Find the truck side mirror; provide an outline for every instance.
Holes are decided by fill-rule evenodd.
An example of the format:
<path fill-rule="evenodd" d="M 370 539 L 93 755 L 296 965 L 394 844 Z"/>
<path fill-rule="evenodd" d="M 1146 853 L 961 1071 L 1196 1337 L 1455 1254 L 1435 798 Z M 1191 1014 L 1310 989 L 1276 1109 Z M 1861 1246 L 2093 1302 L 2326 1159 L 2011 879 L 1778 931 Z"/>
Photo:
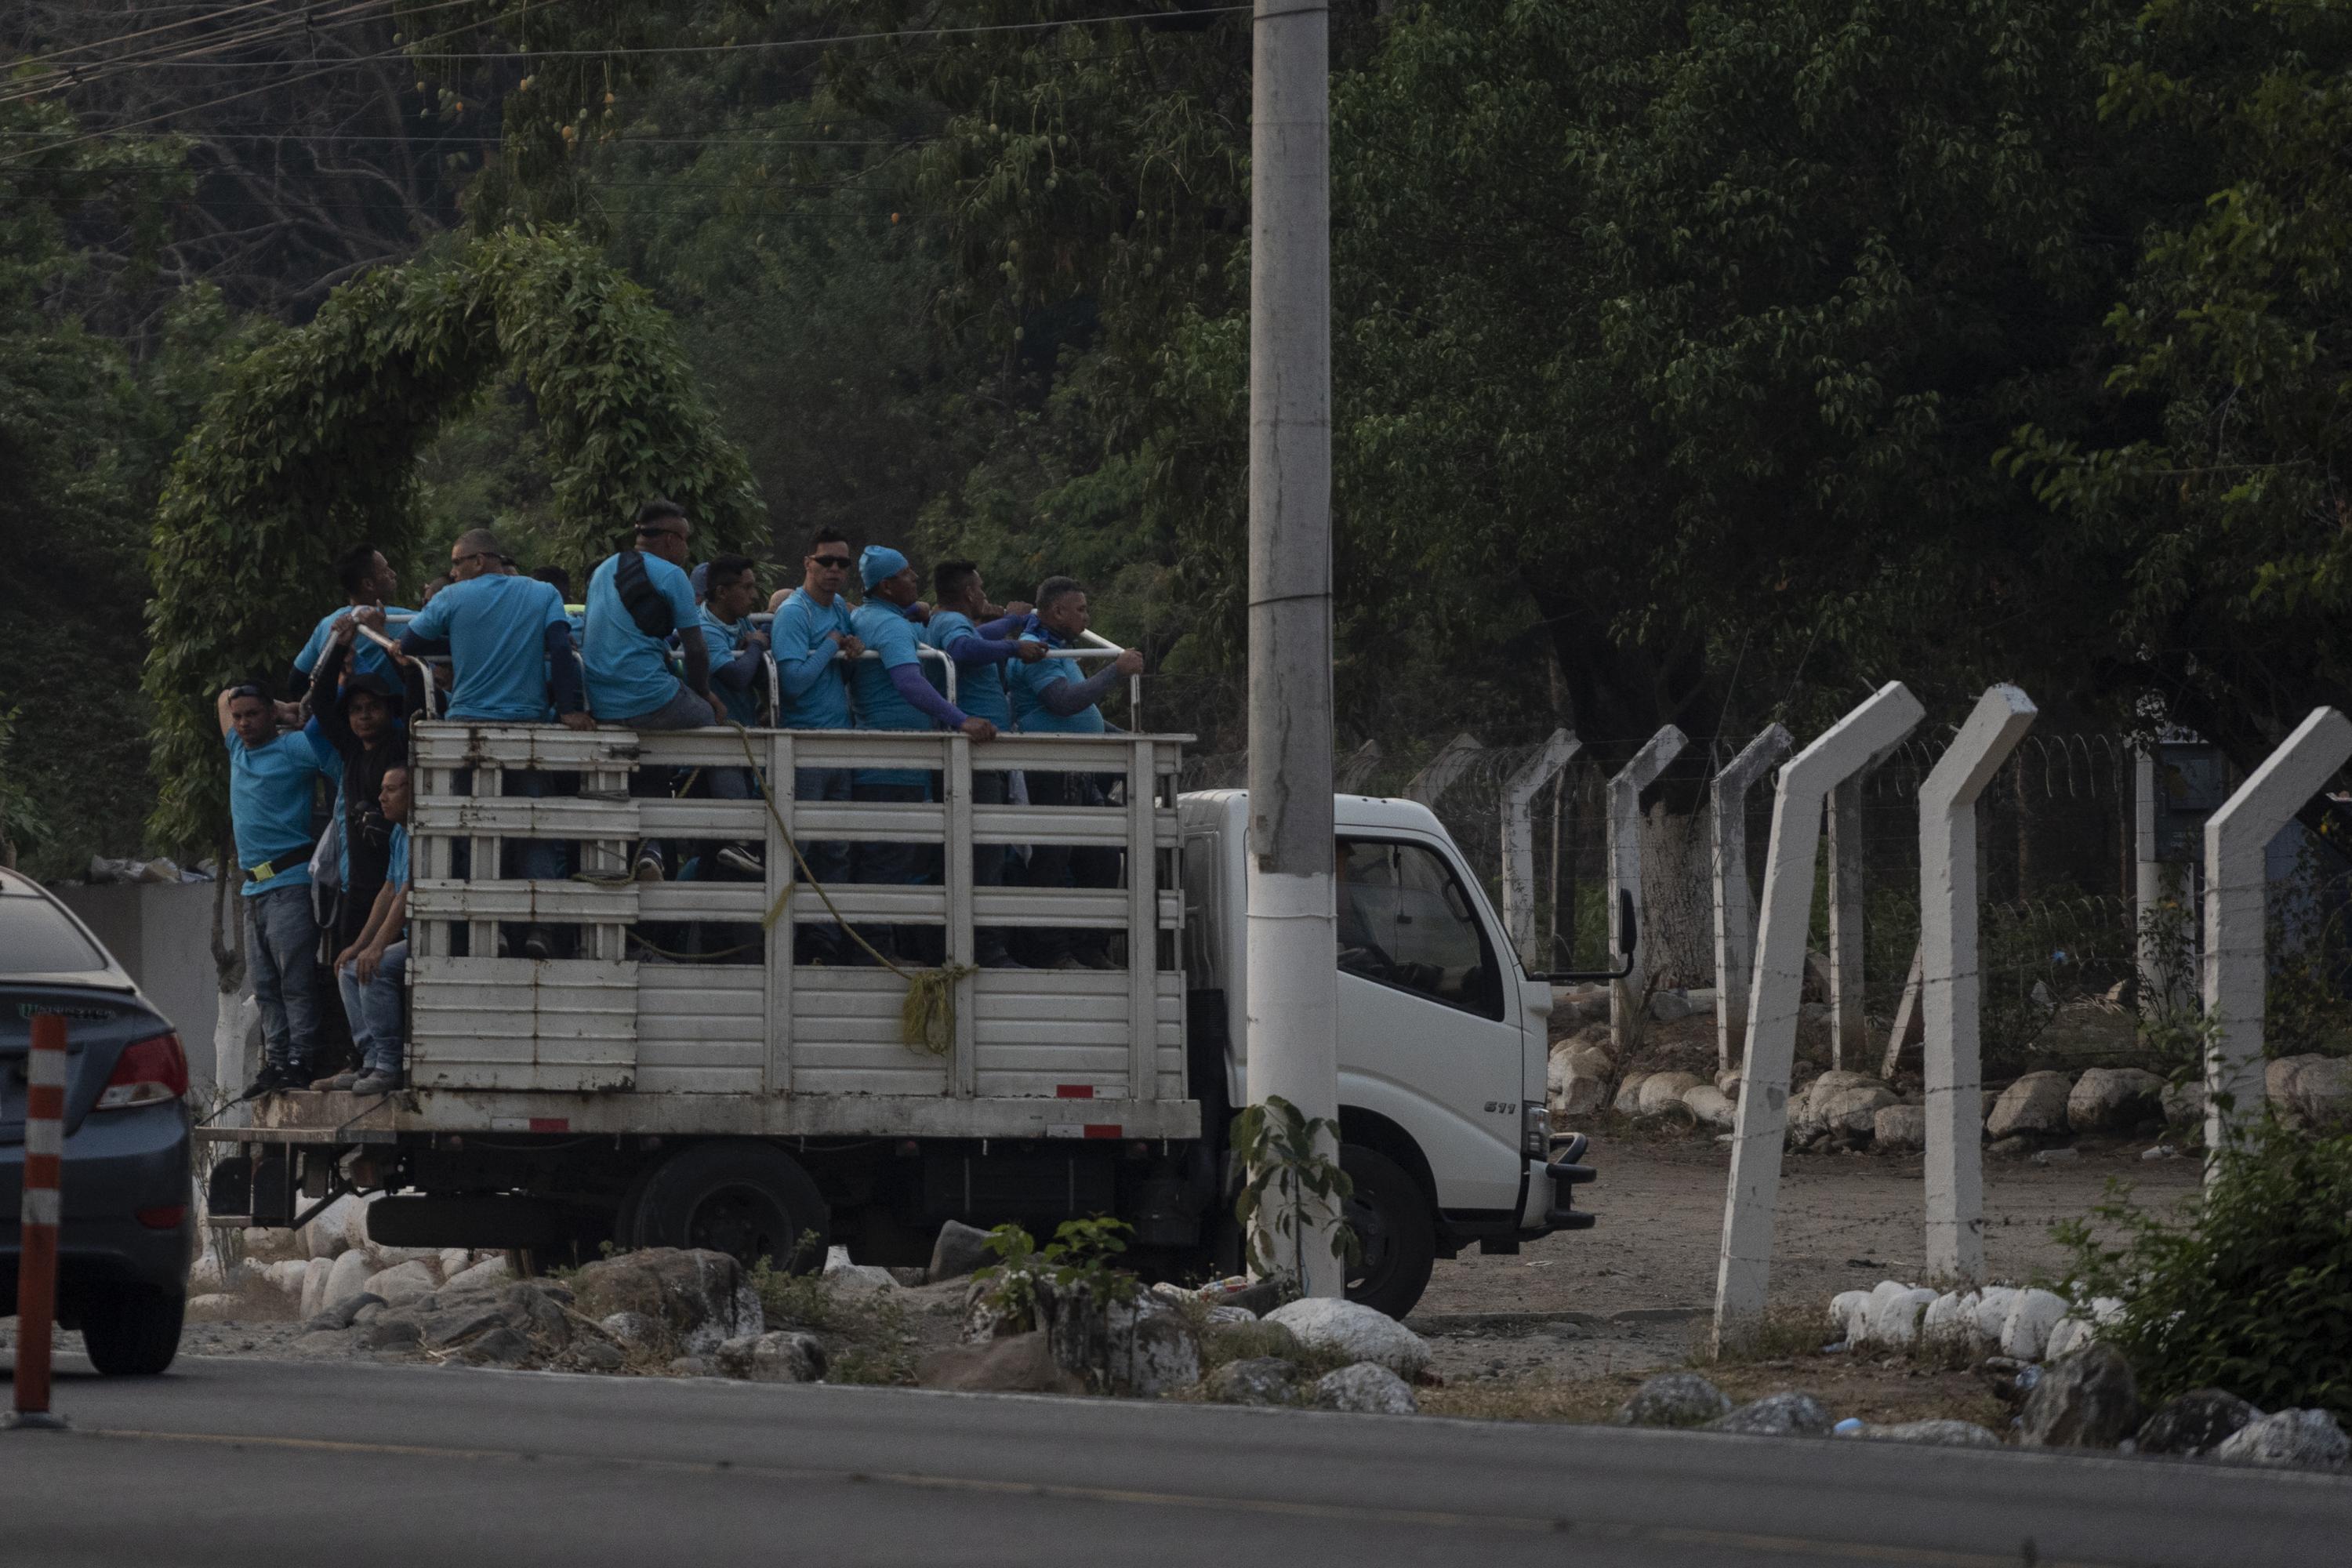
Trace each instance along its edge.
<path fill-rule="evenodd" d="M 1630 889 L 1620 888 L 1619 893 L 1616 950 L 1620 956 L 1630 959 L 1635 951 L 1637 941 L 1637 924 L 1633 900 Z"/>

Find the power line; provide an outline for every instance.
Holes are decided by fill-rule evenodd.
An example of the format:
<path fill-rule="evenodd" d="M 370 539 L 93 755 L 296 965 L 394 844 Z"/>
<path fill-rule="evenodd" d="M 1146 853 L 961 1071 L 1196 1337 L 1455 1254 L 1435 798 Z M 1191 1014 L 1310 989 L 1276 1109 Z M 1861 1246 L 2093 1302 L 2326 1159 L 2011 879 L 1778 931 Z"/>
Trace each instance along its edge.
<path fill-rule="evenodd" d="M 227 6 L 174 22 L 85 44 L 69 45 L 45 54 L 28 57 L 16 64 L 34 65 L 85 50 L 100 48 L 201 24 L 273 4 L 275 0 L 246 0 L 243 4 Z"/>

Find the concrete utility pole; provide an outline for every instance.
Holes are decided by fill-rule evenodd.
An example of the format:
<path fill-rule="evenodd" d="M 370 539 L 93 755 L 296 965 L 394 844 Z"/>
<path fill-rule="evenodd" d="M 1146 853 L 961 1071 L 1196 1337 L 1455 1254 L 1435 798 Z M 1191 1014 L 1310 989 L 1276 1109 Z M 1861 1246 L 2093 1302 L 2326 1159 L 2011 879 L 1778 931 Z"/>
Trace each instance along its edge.
<path fill-rule="evenodd" d="M 1257 0 L 1254 21 L 1250 431 L 1249 794 L 1246 995 L 1248 1098 L 1255 1104 L 1278 1094 L 1309 1117 L 1336 1118 L 1337 961 L 1334 870 L 1330 517 L 1328 10 L 1292 0 Z M 1340 1296 L 1344 1271 L 1330 1251 L 1328 1215 L 1304 1237 L 1304 1289 L 1309 1295 Z"/>

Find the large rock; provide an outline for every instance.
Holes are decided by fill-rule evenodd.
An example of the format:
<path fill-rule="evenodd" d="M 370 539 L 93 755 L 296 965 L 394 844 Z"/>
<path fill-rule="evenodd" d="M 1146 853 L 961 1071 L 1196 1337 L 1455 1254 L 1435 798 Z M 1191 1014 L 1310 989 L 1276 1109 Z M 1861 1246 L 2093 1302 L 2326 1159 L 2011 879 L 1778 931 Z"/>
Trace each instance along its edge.
<path fill-rule="evenodd" d="M 319 1313 L 324 1307 L 327 1284 L 333 1269 L 333 1258 L 315 1256 L 306 1263 L 304 1276 L 299 1291 L 299 1314 L 305 1321 Z"/>
<path fill-rule="evenodd" d="M 623 1310 L 611 1313 L 600 1320 L 598 1327 L 618 1344 L 630 1349 L 656 1349 L 665 1338 L 666 1330 L 660 1321 L 642 1312 Z"/>
<path fill-rule="evenodd" d="M 2071 1086 L 2063 1072 L 2040 1071 L 2024 1075 L 2001 1092 L 1986 1121 L 1986 1132 L 1990 1138 L 2000 1139 L 2014 1135 L 2055 1136 L 2067 1131 L 2067 1108 Z"/>
<path fill-rule="evenodd" d="M 1864 1139 L 1874 1135 L 1877 1112 L 1897 1103 L 1895 1095 L 1882 1084 L 1835 1086 L 1824 1089 L 1818 1081 L 1807 1094 L 1808 1123 L 1820 1131 Z"/>
<path fill-rule="evenodd" d="M 474 1264 L 451 1276 L 446 1280 L 441 1292 L 445 1296 L 500 1288 L 512 1279 L 512 1268 L 507 1258 L 501 1254 Z"/>
<path fill-rule="evenodd" d="M 1851 1342 L 1865 1335 L 1872 1293 L 1861 1290 L 1846 1290 L 1834 1295 L 1829 1309 L 1830 1323 L 1838 1339 Z"/>
<path fill-rule="evenodd" d="M 2352 1058 L 2337 1058 L 2307 1062 L 2294 1076 L 2290 1090 L 2290 1104 L 2297 1121 L 2315 1132 L 2336 1133 L 2352 1130 Z"/>
<path fill-rule="evenodd" d="M 1838 1431 L 1840 1436 L 1940 1446 L 1977 1447 L 2001 1447 L 2001 1438 L 1990 1429 L 1977 1424 L 1955 1419 L 1931 1419 L 1876 1426 L 1864 1423 Z"/>
<path fill-rule="evenodd" d="M 1298 1402 L 1300 1370 L 1294 1362 L 1276 1356 L 1254 1356 L 1230 1362 L 1218 1368 L 1204 1380 L 1203 1391 L 1211 1402 L 1258 1405 L 1286 1405 Z"/>
<path fill-rule="evenodd" d="M 1024 1392 L 1074 1394 L 1085 1393 L 1085 1381 L 1062 1368 L 1054 1355 L 1047 1333 L 1040 1329 L 982 1342 L 955 1345 L 927 1355 L 918 1363 L 917 1381 L 923 1387 L 970 1392 Z"/>
<path fill-rule="evenodd" d="M 1656 1374 L 1645 1380 L 1614 1418 L 1616 1426 L 1683 1427 L 1707 1425 L 1731 1413 L 1731 1401 L 1713 1384 L 1695 1373 L 1678 1372 Z"/>
<path fill-rule="evenodd" d="M 433 1293 L 437 1286 L 431 1267 L 421 1261 L 410 1261 L 376 1272 L 367 1278 L 362 1288 L 392 1306 L 398 1306 Z"/>
<path fill-rule="evenodd" d="M 352 1211 L 364 1206 L 355 1197 L 347 1195 L 336 1199 L 299 1230 L 299 1243 L 305 1256 L 311 1258 L 333 1258 L 353 1247 L 349 1229 Z"/>
<path fill-rule="evenodd" d="M 1637 1113 L 1644 1117 L 1662 1115 L 1681 1106 L 1685 1092 L 1704 1083 L 1697 1075 L 1680 1071 L 1653 1073 L 1643 1080 L 1637 1103 Z"/>
<path fill-rule="evenodd" d="M 2068 1125 L 2076 1132 L 2126 1131 L 2161 1114 L 2161 1097 L 2165 1081 L 2156 1074 L 2136 1068 L 2091 1068 L 2084 1072 L 2068 1093 L 2066 1110 Z"/>
<path fill-rule="evenodd" d="M 1329 1350 L 1345 1355 L 1350 1362 L 1375 1362 L 1410 1381 L 1428 1365 L 1431 1348 L 1419 1335 L 1377 1310 L 1337 1298 L 1305 1298 L 1268 1312 L 1264 1321 L 1287 1328 L 1307 1348 Z"/>
<path fill-rule="evenodd" d="M 1148 1299 L 1131 1304 L 1112 1306 L 1107 1313 L 1110 1333 L 1107 1367 L 1110 1386 L 1117 1391 L 1148 1398 L 1199 1382 L 1201 1374 L 1201 1346 L 1197 1333 L 1184 1317 Z"/>
<path fill-rule="evenodd" d="M 2219 1389 L 2193 1390 L 2168 1402 L 2148 1415 L 2135 1436 L 2136 1448 L 2143 1453 L 2192 1457 L 2209 1454 L 2263 1413 L 2246 1401 Z"/>
<path fill-rule="evenodd" d="M 1650 1015 L 1654 1021 L 1666 1024 L 1679 1023 L 1702 1012 L 1688 993 L 1678 989 L 1666 988 L 1654 992 L 1650 999 Z"/>
<path fill-rule="evenodd" d="M 367 1280 L 377 1271 L 373 1259 L 362 1249 L 351 1249 L 338 1255 L 331 1265 L 324 1289 L 321 1310 L 330 1312 L 364 1292 Z"/>
<path fill-rule="evenodd" d="M 1650 1075 L 1643 1072 L 1629 1072 L 1620 1081 L 1612 1105 L 1613 1110 L 1619 1115 L 1633 1116 L 1639 1113 L 1643 1089 Z"/>
<path fill-rule="evenodd" d="M 846 1247 L 837 1245 L 830 1247 L 822 1272 L 825 1280 L 835 1289 L 855 1295 L 867 1295 L 898 1288 L 898 1281 L 887 1268 L 877 1265 L 859 1265 L 853 1260 Z"/>
<path fill-rule="evenodd" d="M 1818 1436 L 1827 1435 L 1834 1423 L 1831 1415 L 1812 1395 L 1801 1392 L 1783 1392 L 1771 1394 L 1738 1407 L 1707 1424 L 1708 1429 L 1752 1435 Z"/>
<path fill-rule="evenodd" d="M 1926 1310 L 1936 1299 L 1937 1292 L 1922 1288 L 1898 1286 L 1889 1291 L 1884 1284 L 1874 1291 L 1865 1338 L 1870 1345 L 1906 1352 L 1917 1343 L 1920 1321 Z"/>
<path fill-rule="evenodd" d="M 2168 1084 L 2159 1096 L 2164 1119 L 2169 1127 L 2202 1130 L 2206 1113 L 2207 1093 L 2200 1077 L 2178 1083 Z"/>
<path fill-rule="evenodd" d="M 2283 1411 L 2253 1419 L 2214 1448 L 2214 1457 L 2225 1462 L 2254 1465 L 2328 1469 L 2342 1469 L 2352 1457 L 2352 1444 L 2331 1414 L 2319 1408 Z"/>
<path fill-rule="evenodd" d="M 1590 1023 L 1606 1021 L 1609 1010 L 1609 990 L 1604 984 L 1583 984 L 1573 986 L 1554 986 L 1552 1018 L 1564 1022 Z"/>
<path fill-rule="evenodd" d="M 2020 1441 L 2023 1446 L 2058 1447 L 2112 1447 L 2137 1431 L 2143 1414 L 2131 1366 L 2114 1347 L 2095 1344 L 2051 1363 L 2030 1393 L 2022 1411 Z"/>
<path fill-rule="evenodd" d="M 1979 1290 L 1976 1321 L 1977 1342 L 1980 1344 L 1998 1347 L 2019 1292 L 2017 1289 L 2004 1286 L 1987 1286 Z"/>
<path fill-rule="evenodd" d="M 299 1302 L 310 1268 L 310 1259 L 284 1259 L 270 1264 L 263 1276 L 271 1288 Z"/>
<path fill-rule="evenodd" d="M 1417 1414 L 1417 1401 L 1409 1384 L 1385 1367 L 1364 1361 L 1328 1373 L 1316 1383 L 1308 1398 L 1318 1408 L 1359 1413 L 1395 1415 Z"/>
<path fill-rule="evenodd" d="M 1921 1350 L 1946 1355 L 1971 1352 L 1979 1342 L 1977 1321 L 1979 1297 L 1977 1291 L 1943 1293 L 1929 1303 L 1920 1317 L 1918 1338 Z"/>
<path fill-rule="evenodd" d="M 1711 1084 L 1700 1084 L 1685 1090 L 1682 1101 L 1702 1126 L 1725 1131 L 1732 1130 L 1736 1126 L 1737 1106 L 1731 1098 Z"/>
<path fill-rule="evenodd" d="M 1787 1123 L 1792 1135 L 1807 1139 L 1824 1130 L 1820 1110 L 1844 1090 L 1885 1088 L 1880 1081 L 1865 1074 L 1842 1069 L 1831 1069 L 1819 1074 L 1802 1088 L 1791 1091 L 1787 1105 Z"/>
<path fill-rule="evenodd" d="M 1564 1042 L 1551 1048 L 1547 1069 L 1547 1099 L 1556 1118 L 1583 1118 L 1603 1109 L 1613 1062 L 1608 1052 L 1592 1045 Z"/>
<path fill-rule="evenodd" d="M 742 1336 L 724 1342 L 714 1354 L 715 1364 L 724 1376 L 761 1383 L 808 1383 L 822 1380 L 826 1365 L 826 1355 L 821 1342 L 809 1333 L 793 1331 L 771 1331 L 756 1336 Z"/>
<path fill-rule="evenodd" d="M 1883 1150 L 1907 1151 L 1922 1149 L 1925 1143 L 1925 1107 L 1916 1105 L 1898 1103 L 1881 1107 L 1874 1112 L 1872 1127 L 1874 1146 Z"/>
<path fill-rule="evenodd" d="M 2018 1291 L 1999 1337 L 2000 1353 L 2023 1361 L 2038 1360 L 2045 1353 L 2050 1332 L 2067 1313 L 2067 1302 L 2049 1290 L 2028 1289 Z"/>
<path fill-rule="evenodd" d="M 738 1261 L 727 1254 L 703 1249 L 655 1248 L 624 1254 L 587 1265 L 577 1276 L 573 1285 L 582 1310 L 593 1318 L 622 1311 L 638 1312 L 664 1325 L 683 1354 L 708 1356 L 729 1340 L 761 1334 L 766 1329 L 760 1298 Z"/>
<path fill-rule="evenodd" d="M 987 1246 L 989 1231 L 951 1220 L 945 1222 L 936 1240 L 925 1278 L 932 1284 L 966 1277 L 996 1260 Z"/>
<path fill-rule="evenodd" d="M 2306 1053 L 2272 1059 L 2265 1064 L 2263 1073 L 2265 1098 L 2273 1114 L 2291 1124 L 2298 1120 L 2294 1097 L 2294 1082 L 2304 1068 L 2329 1059 L 2315 1053 Z"/>
<path fill-rule="evenodd" d="M 464 1247 L 446 1247 L 437 1250 L 434 1265 L 440 1279 L 446 1281 L 457 1276 L 472 1266 L 475 1260 L 473 1252 Z"/>

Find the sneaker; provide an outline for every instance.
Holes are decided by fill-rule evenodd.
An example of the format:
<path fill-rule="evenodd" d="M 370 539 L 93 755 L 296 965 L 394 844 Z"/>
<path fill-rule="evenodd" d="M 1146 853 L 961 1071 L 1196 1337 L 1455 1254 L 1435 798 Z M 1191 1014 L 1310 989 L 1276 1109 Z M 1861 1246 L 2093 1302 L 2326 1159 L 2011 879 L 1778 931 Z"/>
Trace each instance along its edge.
<path fill-rule="evenodd" d="M 259 1072 L 245 1089 L 245 1098 L 248 1100 L 258 1099 L 289 1088 L 296 1081 L 281 1065 L 266 1063 Z"/>
<path fill-rule="evenodd" d="M 531 927 L 526 932 L 522 944 L 524 954 L 534 960 L 550 960 L 555 956 L 552 934 L 544 927 Z"/>
<path fill-rule="evenodd" d="M 1112 971 L 1122 970 L 1126 967 L 1108 955 L 1099 952 L 1076 955 L 1076 962 L 1079 966 L 1100 971 Z"/>
<path fill-rule="evenodd" d="M 765 878 L 765 868 L 761 857 L 748 846 L 740 843 L 724 846 L 719 852 L 717 858 L 719 865 L 731 871 L 750 877 Z"/>
<path fill-rule="evenodd" d="M 361 1075 L 357 1070 L 347 1070 L 332 1076 L 312 1081 L 309 1086 L 311 1090 L 324 1092 L 349 1092 Z"/>
<path fill-rule="evenodd" d="M 405 1074 L 400 1069 L 384 1070 L 372 1069 L 357 1078 L 352 1087 L 352 1092 L 357 1095 L 370 1095 L 385 1094 L 405 1088 Z"/>
<path fill-rule="evenodd" d="M 667 867 L 663 852 L 657 844 L 647 842 L 640 847 L 635 860 L 634 872 L 635 879 L 640 882 L 661 882 L 667 879 Z"/>
<path fill-rule="evenodd" d="M 1076 970 L 1087 967 L 1073 954 L 1064 953 L 1047 963 L 1043 967 L 1055 970 Z"/>

